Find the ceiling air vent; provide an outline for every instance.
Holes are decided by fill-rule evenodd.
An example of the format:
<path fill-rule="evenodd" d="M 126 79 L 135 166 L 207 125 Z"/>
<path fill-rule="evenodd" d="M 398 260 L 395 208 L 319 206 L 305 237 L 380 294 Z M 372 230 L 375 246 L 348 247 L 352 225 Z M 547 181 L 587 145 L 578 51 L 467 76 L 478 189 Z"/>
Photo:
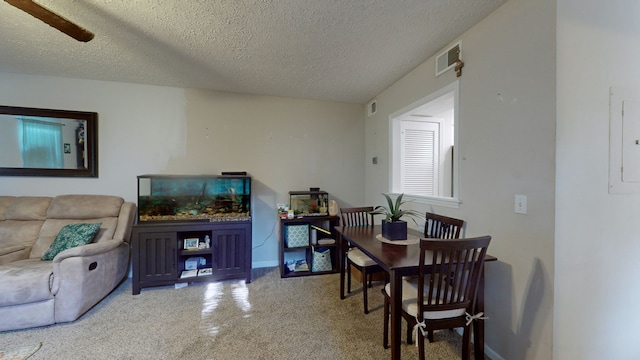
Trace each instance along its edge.
<path fill-rule="evenodd" d="M 377 109 L 377 101 L 375 100 L 373 100 L 366 105 L 367 109 L 367 116 L 371 116 L 376 113 Z"/>
<path fill-rule="evenodd" d="M 457 60 L 461 59 L 461 43 L 459 42 L 452 46 L 447 49 L 437 56 L 436 61 L 436 77 L 447 71 L 455 67 Z"/>

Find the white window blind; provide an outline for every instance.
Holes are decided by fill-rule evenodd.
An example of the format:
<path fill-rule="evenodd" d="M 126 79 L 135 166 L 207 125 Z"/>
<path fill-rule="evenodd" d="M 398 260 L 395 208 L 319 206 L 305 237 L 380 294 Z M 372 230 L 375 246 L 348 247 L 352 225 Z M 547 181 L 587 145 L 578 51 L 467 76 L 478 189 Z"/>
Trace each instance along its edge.
<path fill-rule="evenodd" d="M 439 162 L 440 122 L 423 121 L 401 120 L 401 182 L 402 192 L 413 195 L 430 196 L 437 196 L 439 187 Z"/>

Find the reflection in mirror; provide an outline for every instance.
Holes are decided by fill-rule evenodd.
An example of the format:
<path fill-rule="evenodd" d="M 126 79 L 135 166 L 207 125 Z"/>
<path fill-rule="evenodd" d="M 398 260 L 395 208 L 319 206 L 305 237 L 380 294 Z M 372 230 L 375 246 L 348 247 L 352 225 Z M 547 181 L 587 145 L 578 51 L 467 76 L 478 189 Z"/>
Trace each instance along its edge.
<path fill-rule="evenodd" d="M 97 113 L 0 106 L 0 175 L 27 176 L 74 176 L 97 177 Z"/>

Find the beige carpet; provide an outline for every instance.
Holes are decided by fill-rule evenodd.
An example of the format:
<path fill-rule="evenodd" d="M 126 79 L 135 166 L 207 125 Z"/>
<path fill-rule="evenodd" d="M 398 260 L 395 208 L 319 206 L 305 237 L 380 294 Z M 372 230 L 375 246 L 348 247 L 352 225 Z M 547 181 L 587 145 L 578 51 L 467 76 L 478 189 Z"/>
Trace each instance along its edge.
<path fill-rule="evenodd" d="M 42 343 L 38 343 L 35 345 L 28 346 L 12 349 L 0 349 L 0 360 L 26 360 L 42 347 Z"/>
<path fill-rule="evenodd" d="M 104 300 L 75 322 L 19 331 L 0 332 L 0 349 L 25 347 L 41 342 L 43 347 L 28 359 L 209 359 L 215 360 L 270 359 L 375 359 L 390 359 L 390 351 L 382 348 L 382 299 L 380 285 L 370 290 L 370 314 L 366 315 L 362 312 L 362 295 L 359 288 L 344 300 L 339 299 L 338 274 L 282 279 L 276 269 L 255 269 L 253 282 L 245 285 L 243 281 L 234 281 L 195 285 L 179 289 L 168 287 L 143 289 L 140 295 L 131 296 L 131 283 L 128 279 Z M 436 342 L 427 345 L 428 359 L 460 359 L 459 336 L 451 331 L 436 332 Z M 417 348 L 411 345 L 402 344 L 402 359 L 417 359 Z"/>

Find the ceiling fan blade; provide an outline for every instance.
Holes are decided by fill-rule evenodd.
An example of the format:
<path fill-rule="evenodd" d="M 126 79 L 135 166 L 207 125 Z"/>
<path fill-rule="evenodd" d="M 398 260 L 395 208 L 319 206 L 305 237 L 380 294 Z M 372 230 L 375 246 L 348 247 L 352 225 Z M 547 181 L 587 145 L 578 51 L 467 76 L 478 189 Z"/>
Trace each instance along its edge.
<path fill-rule="evenodd" d="M 87 42 L 94 38 L 94 34 L 57 14 L 30 0 L 4 0 L 4 1 L 17 8 L 22 10 L 31 15 L 41 20 L 47 24 L 55 28 L 81 42 Z"/>

